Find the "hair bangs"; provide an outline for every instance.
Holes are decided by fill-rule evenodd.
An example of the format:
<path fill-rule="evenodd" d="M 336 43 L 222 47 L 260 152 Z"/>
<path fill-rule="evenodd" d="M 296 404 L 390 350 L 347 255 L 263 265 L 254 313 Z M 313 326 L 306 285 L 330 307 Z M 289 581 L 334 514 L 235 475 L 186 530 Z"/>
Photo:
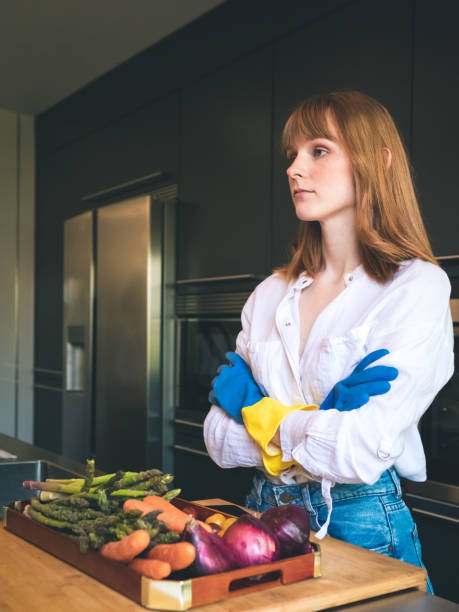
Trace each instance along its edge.
<path fill-rule="evenodd" d="M 286 123 L 283 131 L 281 144 L 284 154 L 295 147 L 295 142 L 299 139 L 311 140 L 317 138 L 325 138 L 331 140 L 335 139 L 330 130 L 329 117 L 333 118 L 334 112 L 330 104 L 319 96 L 317 96 L 304 102 L 291 114 Z"/>

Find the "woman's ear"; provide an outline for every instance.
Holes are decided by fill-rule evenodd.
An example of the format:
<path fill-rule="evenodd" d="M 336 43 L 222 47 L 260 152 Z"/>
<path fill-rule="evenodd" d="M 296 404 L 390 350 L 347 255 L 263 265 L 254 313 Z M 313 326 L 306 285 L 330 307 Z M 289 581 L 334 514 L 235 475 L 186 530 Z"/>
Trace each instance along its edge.
<path fill-rule="evenodd" d="M 382 148 L 384 158 L 386 163 L 386 169 L 389 169 L 391 165 L 392 158 L 392 154 L 389 148 L 385 147 Z"/>

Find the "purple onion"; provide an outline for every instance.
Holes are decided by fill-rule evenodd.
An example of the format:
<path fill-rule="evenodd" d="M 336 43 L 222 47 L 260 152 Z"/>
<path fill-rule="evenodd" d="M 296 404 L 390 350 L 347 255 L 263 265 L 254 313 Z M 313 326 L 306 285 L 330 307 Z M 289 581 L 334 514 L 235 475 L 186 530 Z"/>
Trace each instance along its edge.
<path fill-rule="evenodd" d="M 248 513 L 238 518 L 225 532 L 223 536 L 225 543 L 229 545 L 233 552 L 237 563 L 240 567 L 244 567 L 267 563 L 280 559 L 280 546 L 278 538 L 266 524 Z"/>
<path fill-rule="evenodd" d="M 312 547 L 309 541 L 310 529 L 310 525 L 309 516 L 306 510 L 300 506 L 293 504 L 289 504 L 269 509 L 261 515 L 261 521 L 265 523 L 276 535 L 279 540 L 281 549 L 281 558 L 307 553 L 312 551 Z"/>
<path fill-rule="evenodd" d="M 222 538 L 211 533 L 201 526 L 197 520 L 191 518 L 188 522 L 185 528 L 185 537 L 195 546 L 196 556 L 193 565 L 195 572 L 199 575 L 208 575 L 231 570 L 237 566 L 233 552 L 227 544 L 222 539 Z"/>

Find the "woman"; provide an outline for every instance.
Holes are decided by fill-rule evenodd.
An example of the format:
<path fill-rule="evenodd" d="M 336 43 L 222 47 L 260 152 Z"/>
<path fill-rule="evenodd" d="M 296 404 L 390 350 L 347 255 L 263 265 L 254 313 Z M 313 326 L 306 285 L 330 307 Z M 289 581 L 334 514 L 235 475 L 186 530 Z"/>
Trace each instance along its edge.
<path fill-rule="evenodd" d="M 312 528 L 323 537 L 328 526 L 329 535 L 422 566 L 416 526 L 401 496 L 399 476 L 418 481 L 426 480 L 425 458 L 417 426 L 422 415 L 453 372 L 453 335 L 449 305 L 450 285 L 446 275 L 435 262 L 421 218 L 412 183 L 406 153 L 390 114 L 381 104 L 363 93 L 350 91 L 315 96 L 302 103 L 290 116 L 283 131 L 283 146 L 290 163 L 287 172 L 291 195 L 300 224 L 298 242 L 290 263 L 262 282 L 249 298 L 242 312 L 242 329 L 237 340 L 237 354 L 250 366 L 251 376 L 243 381 L 247 389 L 258 383 L 270 398 L 250 392 L 242 409 L 243 425 L 225 411 L 225 383 L 230 388 L 233 368 L 223 368 L 214 386 L 221 407 L 213 405 L 203 426 L 208 453 L 220 467 L 253 466 L 259 468 L 246 504 L 257 511 L 283 503 L 303 503 L 310 515 Z M 366 354 L 382 347 L 389 349 L 380 361 L 396 368 L 398 376 L 387 393 L 372 394 L 354 410 L 307 410 L 313 405 L 320 405 L 338 380 L 345 378 Z"/>

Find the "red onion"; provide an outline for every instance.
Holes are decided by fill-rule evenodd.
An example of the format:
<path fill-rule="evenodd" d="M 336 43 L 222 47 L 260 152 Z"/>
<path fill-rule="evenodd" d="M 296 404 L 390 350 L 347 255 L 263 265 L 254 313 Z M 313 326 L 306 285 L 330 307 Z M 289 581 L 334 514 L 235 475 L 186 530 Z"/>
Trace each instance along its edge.
<path fill-rule="evenodd" d="M 233 570 L 237 565 L 233 552 L 227 544 L 223 541 L 221 537 L 215 535 L 201 526 L 197 520 L 190 518 L 185 528 L 185 537 L 191 541 L 195 548 L 196 552 L 196 557 L 192 567 L 198 575 L 206 575 Z"/>
<path fill-rule="evenodd" d="M 265 523 L 249 514 L 245 514 L 238 518 L 224 533 L 223 538 L 233 551 L 236 561 L 240 567 L 244 567 L 271 562 L 280 559 L 280 545 L 277 537 Z"/>
<path fill-rule="evenodd" d="M 262 514 L 261 519 L 275 533 L 279 540 L 281 549 L 281 558 L 307 553 L 312 551 L 312 547 L 309 541 L 310 529 L 309 515 L 305 509 L 298 505 L 293 504 L 289 504 L 269 509 Z"/>

